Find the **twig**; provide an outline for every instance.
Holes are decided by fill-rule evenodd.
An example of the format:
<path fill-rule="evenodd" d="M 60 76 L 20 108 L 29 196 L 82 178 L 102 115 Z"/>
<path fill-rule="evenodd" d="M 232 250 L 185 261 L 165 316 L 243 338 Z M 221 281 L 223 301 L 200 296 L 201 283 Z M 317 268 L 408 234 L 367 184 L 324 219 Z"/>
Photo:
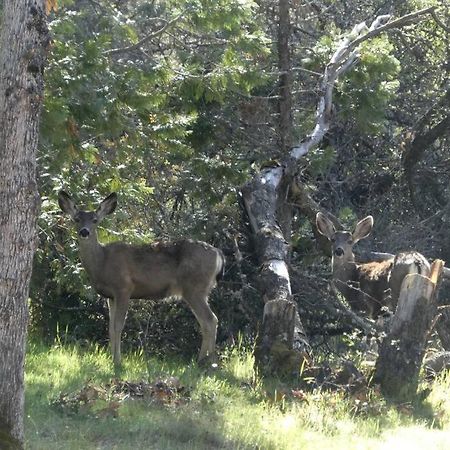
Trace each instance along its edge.
<path fill-rule="evenodd" d="M 183 15 L 185 11 L 184 11 L 170 21 L 165 23 L 163 27 L 156 31 L 146 36 L 140 40 L 135 44 L 125 47 L 108 50 L 102 53 L 107 56 L 131 51 L 139 49 L 143 44 L 161 35 L 177 22 L 178 22 Z"/>
<path fill-rule="evenodd" d="M 437 15 L 435 10 L 433 9 L 431 12 L 431 14 L 436 23 L 443 29 L 448 33 L 450 32 L 450 28 L 445 25 L 439 18 Z"/>
<path fill-rule="evenodd" d="M 364 331 L 368 334 L 375 334 L 381 330 L 376 324 L 369 321 L 361 317 L 355 313 L 342 302 L 339 297 L 339 291 L 333 282 L 330 284 L 333 295 L 334 305 L 338 311 L 349 319 L 356 326 Z"/>

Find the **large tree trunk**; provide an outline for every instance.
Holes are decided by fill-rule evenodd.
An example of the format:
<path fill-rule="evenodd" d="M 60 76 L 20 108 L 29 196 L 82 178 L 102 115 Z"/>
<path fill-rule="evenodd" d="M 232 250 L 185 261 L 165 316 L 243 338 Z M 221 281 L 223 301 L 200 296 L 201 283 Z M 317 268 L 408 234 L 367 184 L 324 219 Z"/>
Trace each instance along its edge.
<path fill-rule="evenodd" d="M 43 93 L 43 73 L 46 51 L 49 41 L 43 0 L 10 0 L 4 2 L 3 17 L 0 34 L 0 244 L 0 448 L 22 448 L 24 439 L 23 421 L 24 395 L 24 381 L 23 377 L 26 333 L 28 315 L 27 298 L 36 241 L 36 222 L 38 211 L 38 196 L 36 180 L 36 153 L 38 141 L 39 112 Z"/>

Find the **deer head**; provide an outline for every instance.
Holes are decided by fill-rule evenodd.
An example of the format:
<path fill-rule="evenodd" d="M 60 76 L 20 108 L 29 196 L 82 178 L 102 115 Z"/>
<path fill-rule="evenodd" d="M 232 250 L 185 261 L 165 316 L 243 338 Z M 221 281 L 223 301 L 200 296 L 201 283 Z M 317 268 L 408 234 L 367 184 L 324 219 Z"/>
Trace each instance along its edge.
<path fill-rule="evenodd" d="M 319 212 L 316 216 L 316 225 L 319 232 L 326 237 L 331 242 L 333 263 L 337 262 L 339 263 L 354 262 L 353 246 L 360 240 L 366 238 L 370 233 L 373 227 L 373 217 L 370 215 L 358 222 L 353 232 L 351 233 L 347 231 L 337 231 L 330 219 L 327 218 L 323 213 Z"/>
<path fill-rule="evenodd" d="M 117 193 L 112 193 L 102 201 L 96 211 L 82 211 L 77 208 L 69 195 L 65 191 L 60 191 L 58 197 L 58 202 L 61 210 L 69 215 L 75 223 L 78 235 L 82 239 L 88 239 L 95 231 L 98 225 L 103 219 L 107 215 L 111 214 L 116 209 L 117 203 Z"/>

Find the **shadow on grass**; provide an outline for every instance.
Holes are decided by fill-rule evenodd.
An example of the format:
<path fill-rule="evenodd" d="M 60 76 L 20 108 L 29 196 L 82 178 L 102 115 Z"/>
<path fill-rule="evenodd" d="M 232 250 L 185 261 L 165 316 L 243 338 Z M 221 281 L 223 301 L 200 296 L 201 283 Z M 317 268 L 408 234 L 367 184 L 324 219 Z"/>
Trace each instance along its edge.
<path fill-rule="evenodd" d="M 71 415 L 51 405 L 64 393 L 69 393 L 81 388 L 90 382 L 102 386 L 116 378 L 112 362 L 106 350 L 95 348 L 81 350 L 75 347 L 47 347 L 35 345 L 31 347 L 27 357 L 26 374 L 26 413 L 27 447 L 34 450 L 47 449 L 142 449 L 215 449 L 256 448 L 250 432 L 241 438 L 227 428 L 225 409 L 230 407 L 228 396 L 240 389 L 241 380 L 234 378 L 230 372 L 221 370 L 207 373 L 192 362 L 186 365 L 186 361 L 145 359 L 140 355 L 128 355 L 121 370 L 121 379 L 154 381 L 165 376 L 177 377 L 191 394 L 190 399 L 182 404 L 162 405 L 150 400 L 129 398 L 123 401 L 117 411 L 117 417 L 100 417 L 89 411 L 77 411 Z M 238 391 L 238 395 L 248 402 L 252 402 L 252 398 Z M 275 448 L 269 441 L 265 442 L 264 448 Z"/>

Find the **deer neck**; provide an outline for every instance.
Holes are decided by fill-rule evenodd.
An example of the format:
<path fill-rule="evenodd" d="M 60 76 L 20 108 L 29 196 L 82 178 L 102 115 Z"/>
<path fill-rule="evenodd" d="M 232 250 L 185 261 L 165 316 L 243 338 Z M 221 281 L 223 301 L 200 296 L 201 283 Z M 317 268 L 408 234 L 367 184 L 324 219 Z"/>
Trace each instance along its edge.
<path fill-rule="evenodd" d="M 101 269 L 103 265 L 104 255 L 104 246 L 99 243 L 98 240 L 96 231 L 94 230 L 89 236 L 88 238 L 84 239 L 79 238 L 79 248 L 80 258 L 83 266 L 88 274 L 91 281 L 95 283 L 98 277 L 97 275 Z"/>
<path fill-rule="evenodd" d="M 350 258 L 345 259 L 332 257 L 332 262 L 333 278 L 339 280 L 344 283 L 351 281 L 358 281 L 358 277 L 357 266 L 355 261 L 353 253 Z"/>

